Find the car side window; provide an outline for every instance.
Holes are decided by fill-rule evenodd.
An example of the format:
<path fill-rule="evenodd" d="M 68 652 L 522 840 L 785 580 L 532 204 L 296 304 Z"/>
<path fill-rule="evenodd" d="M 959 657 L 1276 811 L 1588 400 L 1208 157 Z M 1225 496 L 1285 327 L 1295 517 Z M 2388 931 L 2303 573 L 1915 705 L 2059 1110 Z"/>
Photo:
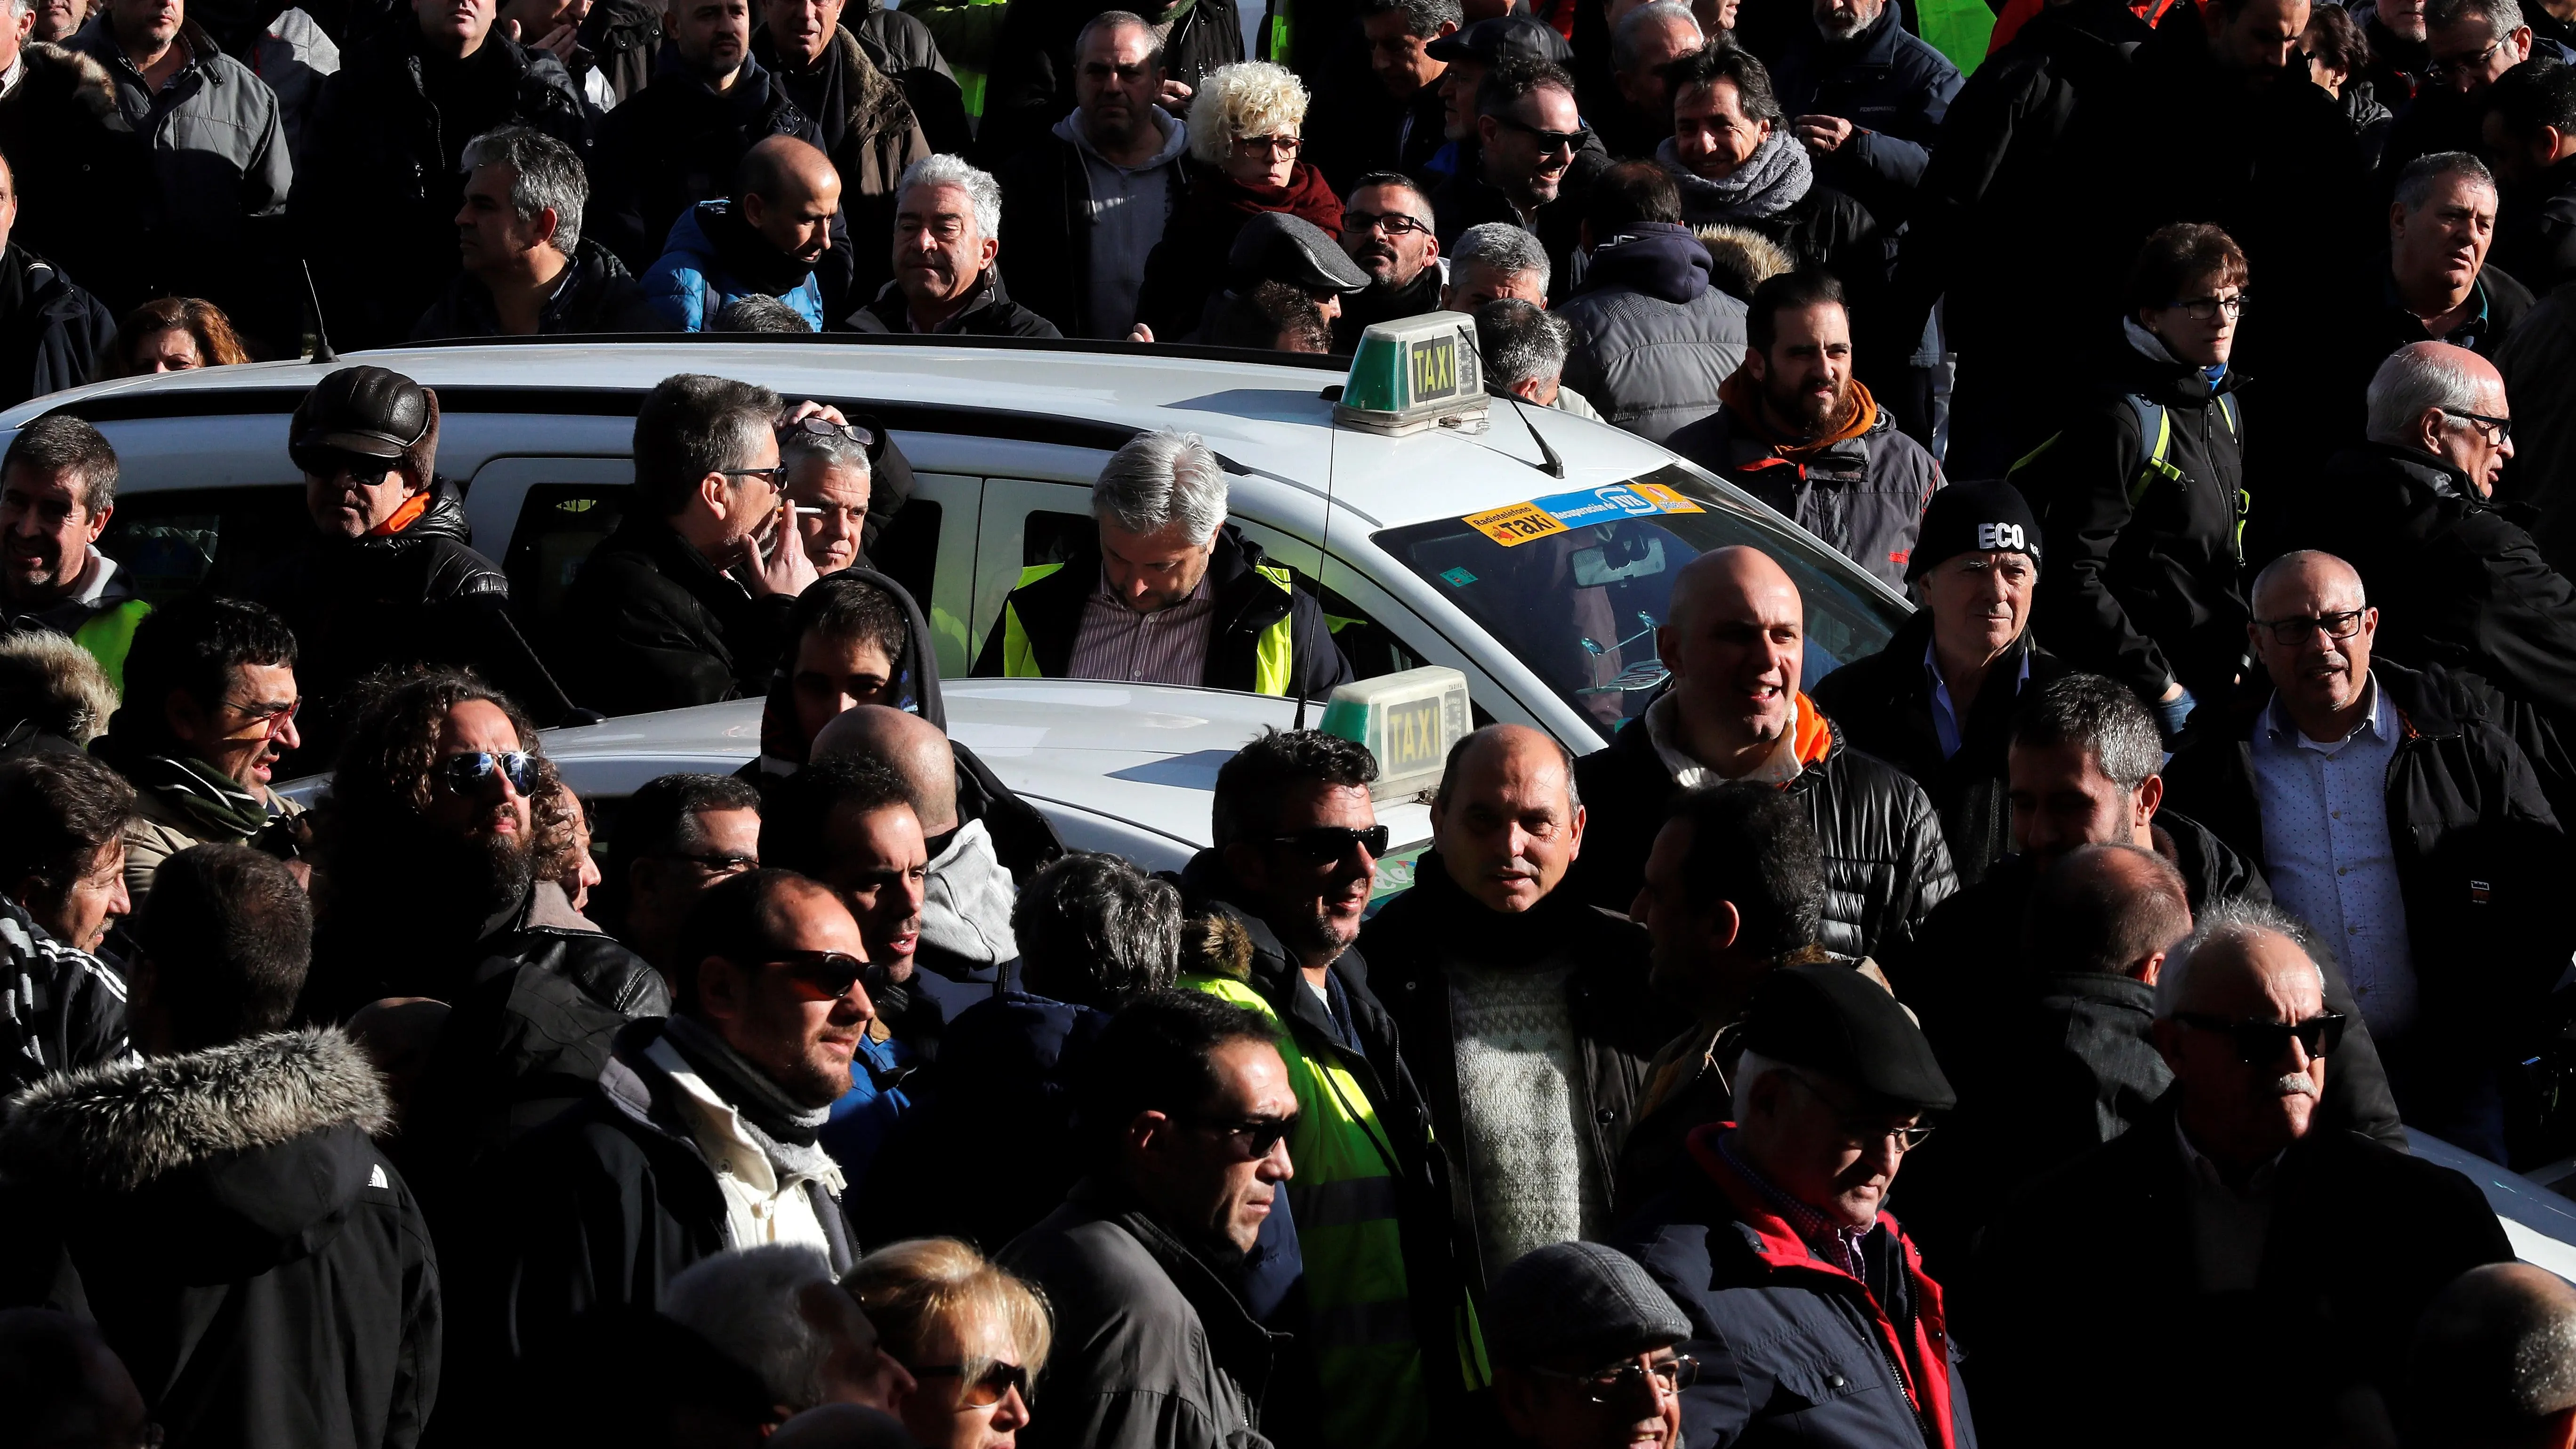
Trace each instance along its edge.
<path fill-rule="evenodd" d="M 130 574 L 136 591 L 155 607 L 200 589 L 234 597 L 250 597 L 270 591 L 296 555 L 304 549 L 313 531 L 301 486 L 263 486 L 135 492 L 119 499 L 98 547 Z"/>

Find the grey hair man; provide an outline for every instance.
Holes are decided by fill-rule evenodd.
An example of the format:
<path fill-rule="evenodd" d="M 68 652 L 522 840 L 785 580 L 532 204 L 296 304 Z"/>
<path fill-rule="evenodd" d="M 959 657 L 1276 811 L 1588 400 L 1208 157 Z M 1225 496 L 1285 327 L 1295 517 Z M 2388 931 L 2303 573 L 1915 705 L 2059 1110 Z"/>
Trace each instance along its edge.
<path fill-rule="evenodd" d="M 796 512 L 798 536 L 818 575 L 866 564 L 863 548 L 873 493 L 873 466 L 861 430 L 812 418 L 780 433 L 780 463 L 786 468 L 785 493 Z"/>
<path fill-rule="evenodd" d="M 585 243 L 581 233 L 589 186 L 580 157 L 566 143 L 527 126 L 508 126 L 476 136 L 463 150 L 467 175 L 455 223 L 462 269 L 413 327 L 413 339 L 663 330 L 623 263 L 596 242 Z"/>
<path fill-rule="evenodd" d="M 865 332 L 1056 338 L 1061 335 L 1054 323 L 1010 299 L 998 268 L 1004 192 L 995 177 L 955 156 L 935 153 L 908 165 L 897 184 L 892 261 L 894 279 L 848 319 L 850 326 Z"/>
<path fill-rule="evenodd" d="M 1581 394 L 1562 386 L 1560 380 L 1573 334 L 1566 320 L 1520 298 L 1506 297 L 1485 304 L 1475 314 L 1479 348 L 1489 389 L 1499 389 L 1530 402 L 1599 421 L 1600 415 Z"/>
<path fill-rule="evenodd" d="M 2427 80 L 2466 97 L 2481 94 L 2507 72 L 2531 57 L 2533 32 L 2516 0 L 2429 0 L 2424 13 Z"/>
<path fill-rule="evenodd" d="M 1672 134 L 1669 86 L 1662 73 L 1668 63 L 1705 45 L 1704 31 L 1688 6 L 1676 0 L 1651 0 L 1622 16 L 1612 33 L 1611 76 L 1622 106 L 1612 125 L 1611 150 L 1622 156 L 1649 156 L 1661 140 Z"/>
<path fill-rule="evenodd" d="M 1544 307 L 1554 271 L 1546 250 L 1536 236 L 1507 222 L 1486 222 L 1462 231 L 1450 253 L 1450 263 L 1441 301 L 1442 310 L 1475 313 L 1492 301 L 1509 297 Z"/>
<path fill-rule="evenodd" d="M 1216 456 L 1197 435 L 1166 430 L 1137 436 L 1110 458 L 1093 487 L 1095 542 L 1066 561 L 1026 568 L 975 662 L 975 675 L 1011 677 L 1071 677 L 1195 685 L 1275 695 L 1321 696 L 1352 676 L 1313 595 L 1295 584 L 1294 575 L 1226 521 L 1228 479 Z"/>
<path fill-rule="evenodd" d="M 2438 660 L 2477 673 L 2518 702 L 2555 721 L 2576 721 L 2576 584 L 2552 568 L 2526 529 L 2486 502 L 2517 441 L 2506 383 L 2494 364 L 2466 349 L 2430 342 L 2405 346 L 2381 364 L 2368 389 L 2369 440 L 2332 456 L 2322 471 L 2317 496 L 2332 503 L 2305 510 L 2285 543 L 2325 550 L 2352 564 L 2382 615 L 2381 649 L 2394 658 Z"/>
<path fill-rule="evenodd" d="M 801 1244 L 772 1243 L 748 1247 L 704 1259 L 671 1279 L 663 1314 L 696 1333 L 725 1357 L 756 1374 L 772 1400 L 779 1421 L 826 1403 L 858 1404 L 895 1414 L 916 1385 L 910 1372 L 881 1347 L 876 1329 L 852 1295 L 840 1287 L 824 1254 Z"/>
<path fill-rule="evenodd" d="M 2329 1125 L 2319 1101 L 2355 1025 L 2325 1001 L 2325 976 L 2298 923 L 2270 905 L 2235 900 L 2203 912 L 2192 938 L 2165 962 L 2155 981 L 2153 1039 L 2174 1080 L 2152 1114 L 2114 1141 L 2037 1180 L 1994 1215 L 1978 1248 L 1979 1356 L 1979 1406 L 2026 1434 L 2114 1391 L 2134 1413 L 2118 1443 L 2168 1442 L 2214 1411 L 2260 1440 L 2323 1423 L 2343 1437 L 2393 1443 L 2388 1409 L 2401 1399 L 2405 1345 L 2440 1287 L 2467 1268 L 2512 1260 L 2512 1248 L 2477 1186 L 2456 1172 Z M 2064 1302 L 2066 1267 L 2081 1243 L 2095 1246 L 2091 1294 L 2106 1331 L 2079 1341 L 2047 1325 L 2045 1304 Z M 2192 1383 L 2188 1395 L 2159 1395 L 2155 1384 Z M 2088 1206 L 2073 1218 L 2048 1208 L 2076 1201 Z"/>
<path fill-rule="evenodd" d="M 707 330 L 715 332 L 796 334 L 811 334 L 814 329 L 793 307 L 776 297 L 759 292 L 729 301 L 715 316 Z"/>
<path fill-rule="evenodd" d="M 2552 1272 L 2519 1263 L 2485 1265 L 2469 1270 L 2444 1289 L 2420 1319 L 2409 1360 L 2409 1380 L 2429 1438 L 2465 1449 L 2563 1449 L 2576 1442 L 2576 1288 Z"/>
<path fill-rule="evenodd" d="M 767 388 L 703 374 L 679 374 L 658 383 L 639 406 L 633 442 L 636 503 L 584 564 L 564 602 L 565 636 L 583 646 L 563 659 L 578 699 L 614 715 L 672 708 L 764 694 L 784 644 L 785 621 L 796 596 L 817 577 L 780 484 L 780 428 L 792 429 L 811 417 L 846 425 L 839 411 L 808 401 L 789 409 Z"/>

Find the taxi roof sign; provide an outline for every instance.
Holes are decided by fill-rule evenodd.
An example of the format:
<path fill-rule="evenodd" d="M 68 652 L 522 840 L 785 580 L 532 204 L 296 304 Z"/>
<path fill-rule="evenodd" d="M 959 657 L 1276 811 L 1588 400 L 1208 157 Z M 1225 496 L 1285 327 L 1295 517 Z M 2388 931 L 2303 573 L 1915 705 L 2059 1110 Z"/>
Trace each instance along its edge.
<path fill-rule="evenodd" d="M 1404 436 L 1442 425 L 1476 431 L 1485 421 L 1487 398 L 1472 318 L 1462 312 L 1439 311 L 1372 325 L 1364 332 L 1333 415 L 1335 424 L 1391 436 Z"/>
<path fill-rule="evenodd" d="M 1459 669 L 1443 666 L 1429 666 L 1342 684 L 1331 694 L 1322 724 L 1323 731 L 1365 745 L 1376 759 L 1380 773 L 1371 790 L 1374 800 L 1397 799 L 1436 787 L 1442 775 L 1450 748 L 1473 728 L 1466 677 Z"/>

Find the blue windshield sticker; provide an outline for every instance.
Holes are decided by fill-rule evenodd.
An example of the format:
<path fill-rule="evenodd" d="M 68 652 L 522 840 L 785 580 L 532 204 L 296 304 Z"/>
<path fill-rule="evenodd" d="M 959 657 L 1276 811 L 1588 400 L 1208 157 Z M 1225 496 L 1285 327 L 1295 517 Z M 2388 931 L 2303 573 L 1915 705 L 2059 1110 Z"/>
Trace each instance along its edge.
<path fill-rule="evenodd" d="M 1608 522 L 1621 518 L 1652 515 L 1662 511 L 1656 503 L 1626 485 L 1611 485 L 1593 489 L 1548 496 L 1534 500 L 1534 505 L 1568 527 L 1579 527 Z"/>
<path fill-rule="evenodd" d="M 1477 576 L 1463 567 L 1454 567 L 1442 572 L 1440 577 L 1456 587 L 1463 588 L 1476 582 Z"/>

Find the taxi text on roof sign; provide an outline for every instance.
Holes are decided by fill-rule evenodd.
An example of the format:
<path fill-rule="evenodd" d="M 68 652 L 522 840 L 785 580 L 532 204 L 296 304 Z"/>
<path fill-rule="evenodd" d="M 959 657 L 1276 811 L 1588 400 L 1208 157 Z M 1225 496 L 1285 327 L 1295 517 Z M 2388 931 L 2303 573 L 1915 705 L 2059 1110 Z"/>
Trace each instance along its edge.
<path fill-rule="evenodd" d="M 1377 761 L 1380 776 L 1370 789 L 1374 800 L 1397 799 L 1438 785 L 1450 748 L 1473 727 L 1465 674 L 1447 666 L 1428 666 L 1338 686 L 1328 700 L 1322 730 L 1366 746 Z"/>
<path fill-rule="evenodd" d="M 1487 395 L 1473 341 L 1473 318 L 1457 312 L 1435 312 L 1370 326 L 1362 336 L 1333 411 L 1334 424 L 1392 436 L 1404 436 L 1442 426 L 1480 432 L 1486 424 Z"/>
<path fill-rule="evenodd" d="M 1621 518 L 1704 511 L 1699 505 L 1669 488 L 1650 484 L 1619 484 L 1543 497 L 1529 502 L 1463 516 L 1461 521 L 1507 548 L 1574 528 L 1605 523 Z"/>

